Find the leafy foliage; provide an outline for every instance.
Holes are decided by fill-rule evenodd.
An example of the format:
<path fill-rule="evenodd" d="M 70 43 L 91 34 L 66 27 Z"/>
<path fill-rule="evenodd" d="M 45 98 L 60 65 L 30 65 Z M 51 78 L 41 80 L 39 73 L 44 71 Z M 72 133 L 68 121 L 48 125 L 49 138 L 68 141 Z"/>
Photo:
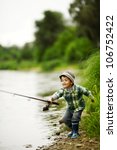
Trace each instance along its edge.
<path fill-rule="evenodd" d="M 85 84 L 87 86 L 91 89 L 95 89 L 95 91 L 97 86 L 97 92 L 100 88 L 100 58 L 99 49 L 94 50 L 96 51 L 93 55 L 89 57 L 90 58 L 86 61 L 84 66 L 85 70 L 83 72 L 84 76 L 86 77 Z"/>
<path fill-rule="evenodd" d="M 53 45 L 54 46 L 52 46 L 45 50 L 47 51 L 45 52 L 43 60 L 45 61 L 45 60 L 60 59 L 64 59 L 64 54 L 65 56 L 66 49 L 70 42 L 74 41 L 76 38 L 76 29 L 73 27 L 66 27 L 66 29 L 62 32 L 59 34 L 57 39 Z"/>
<path fill-rule="evenodd" d="M 30 43 L 26 43 L 21 50 L 21 55 L 22 59 L 29 60 L 33 59 L 34 55 L 33 54 L 34 49 L 32 44 Z"/>
<path fill-rule="evenodd" d="M 99 43 L 100 35 L 100 1 L 98 0 L 74 0 L 73 4 L 72 2 L 69 9 L 69 11 L 70 13 L 74 22 L 76 22 L 77 26 L 80 28 L 80 32 L 77 34 L 84 36 L 86 36 L 98 44 Z"/>
<path fill-rule="evenodd" d="M 10 69 L 15 70 L 20 68 L 21 69 L 25 67 L 26 68 L 30 68 L 30 67 L 35 65 L 33 64 L 37 65 L 34 57 L 35 50 L 32 45 L 31 43 L 28 43 L 23 46 L 25 47 L 20 48 L 16 46 L 6 47 L 4 47 L 0 46 L 0 69 Z"/>
<path fill-rule="evenodd" d="M 57 38 L 59 33 L 63 31 L 64 27 L 64 22 L 62 14 L 58 12 L 52 11 L 54 12 L 50 11 L 45 11 L 44 14 L 44 18 L 42 20 L 38 21 L 35 22 L 35 23 L 37 30 L 35 33 L 35 42 L 37 46 L 38 46 L 41 51 L 42 56 L 43 55 L 44 51 L 54 43 Z"/>
<path fill-rule="evenodd" d="M 86 38 L 77 38 L 77 39 L 71 42 L 70 43 L 67 47 L 65 55 L 66 57 L 66 61 L 69 62 L 78 62 L 84 59 L 85 59 L 91 54 L 93 46 L 92 42 L 88 39 Z"/>
<path fill-rule="evenodd" d="M 61 60 L 57 59 L 55 59 L 51 61 L 46 61 L 42 63 L 42 67 L 44 71 L 50 71 L 54 69 L 61 64 Z"/>
<path fill-rule="evenodd" d="M 99 51 L 98 51 L 92 55 L 86 62 L 85 60 L 83 71 L 81 71 L 82 76 L 83 78 L 83 82 L 82 80 L 83 85 L 87 87 L 87 88 L 91 90 L 94 97 L 94 103 L 91 103 L 88 98 L 84 98 L 86 99 L 86 111 L 88 114 L 83 121 L 84 128 L 85 128 L 90 136 L 94 136 L 99 137 L 100 131 L 100 62 Z"/>

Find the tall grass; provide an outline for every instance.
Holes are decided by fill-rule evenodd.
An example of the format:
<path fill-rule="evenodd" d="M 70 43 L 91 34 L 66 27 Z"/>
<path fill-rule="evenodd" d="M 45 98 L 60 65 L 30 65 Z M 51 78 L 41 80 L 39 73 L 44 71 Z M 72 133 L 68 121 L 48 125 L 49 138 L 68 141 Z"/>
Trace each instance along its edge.
<path fill-rule="evenodd" d="M 83 67 L 81 72 L 83 80 L 82 79 L 82 84 L 90 90 L 91 90 L 92 93 L 94 97 L 94 103 L 90 103 L 92 102 L 87 98 L 85 98 L 86 102 L 86 113 L 89 114 L 85 116 L 82 122 L 83 126 L 89 135 L 90 136 L 92 137 L 93 136 L 99 137 L 100 133 L 100 57 L 99 52 L 94 53 L 89 59 L 82 64 Z"/>

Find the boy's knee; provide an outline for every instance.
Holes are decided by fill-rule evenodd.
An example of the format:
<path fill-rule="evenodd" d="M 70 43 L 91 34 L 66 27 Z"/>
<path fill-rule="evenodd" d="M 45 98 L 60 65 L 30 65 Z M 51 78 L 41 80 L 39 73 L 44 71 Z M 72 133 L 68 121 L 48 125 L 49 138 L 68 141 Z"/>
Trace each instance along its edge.
<path fill-rule="evenodd" d="M 64 121 L 65 125 L 70 128 L 72 128 L 72 124 L 71 121 L 67 120 L 68 121 Z"/>

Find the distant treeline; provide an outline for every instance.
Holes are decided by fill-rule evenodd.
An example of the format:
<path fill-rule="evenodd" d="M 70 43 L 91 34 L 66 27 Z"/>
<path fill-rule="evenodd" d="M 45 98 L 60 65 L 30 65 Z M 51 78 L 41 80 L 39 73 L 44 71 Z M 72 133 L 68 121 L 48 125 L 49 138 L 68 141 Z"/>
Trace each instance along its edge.
<path fill-rule="evenodd" d="M 52 11 L 48 10 L 44 12 L 44 16 L 43 19 L 35 21 L 35 25 L 36 31 L 34 34 L 35 38 L 35 40 L 30 43 L 26 43 L 23 47 L 14 46 L 8 47 L 4 47 L 0 44 L 0 69 L 20 69 L 27 66 L 27 67 L 31 67 L 40 64 L 42 65 L 43 69 L 47 70 L 63 64 L 64 63 L 68 64 L 71 63 L 75 63 L 83 61 L 81 60 L 86 60 L 89 56 L 97 51 L 99 47 L 100 29 L 100 1 L 96 0 L 83 0 L 85 1 L 77 0 L 73 0 L 73 1 L 70 5 L 68 10 L 71 16 L 71 20 L 66 20 L 60 12 Z"/>

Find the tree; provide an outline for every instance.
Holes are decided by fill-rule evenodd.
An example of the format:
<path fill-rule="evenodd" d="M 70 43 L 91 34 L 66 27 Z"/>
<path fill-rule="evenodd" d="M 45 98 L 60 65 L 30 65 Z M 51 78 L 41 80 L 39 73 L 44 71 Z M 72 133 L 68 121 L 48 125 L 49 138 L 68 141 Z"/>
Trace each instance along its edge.
<path fill-rule="evenodd" d="M 76 28 L 74 27 L 69 27 L 71 26 L 67 27 L 66 27 L 62 33 L 60 33 L 57 39 L 54 43 L 53 46 L 52 46 L 46 50 L 46 52 L 44 54 L 44 61 L 47 60 L 62 59 L 65 57 L 66 49 L 69 44 L 77 38 L 76 33 Z"/>
<path fill-rule="evenodd" d="M 35 22 L 35 23 L 37 30 L 35 33 L 35 42 L 37 46 L 38 46 L 41 51 L 42 57 L 46 49 L 50 47 L 56 40 L 60 32 L 62 32 L 64 28 L 64 22 L 62 14 L 58 12 L 52 11 L 54 12 L 50 11 L 45 11 L 44 14 L 44 18 L 42 20 L 38 21 Z"/>
<path fill-rule="evenodd" d="M 100 35 L 100 0 L 74 0 L 74 1 L 70 6 L 69 11 L 72 17 L 74 22 L 80 27 L 80 32 L 79 30 L 80 35 L 86 36 L 93 41 L 97 43 L 99 43 Z"/>
<path fill-rule="evenodd" d="M 34 58 L 34 52 L 33 43 L 25 43 L 25 44 L 20 51 L 21 51 L 21 58 L 25 60 L 33 60 Z"/>

